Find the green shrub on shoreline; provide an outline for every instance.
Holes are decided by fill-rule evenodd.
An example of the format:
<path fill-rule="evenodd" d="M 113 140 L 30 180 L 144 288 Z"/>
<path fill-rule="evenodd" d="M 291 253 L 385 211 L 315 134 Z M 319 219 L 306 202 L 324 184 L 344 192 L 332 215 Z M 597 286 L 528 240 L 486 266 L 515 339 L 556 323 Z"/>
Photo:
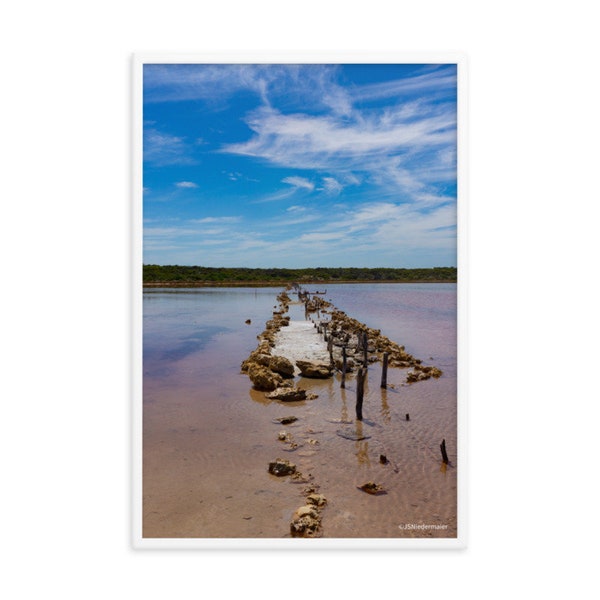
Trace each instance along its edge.
<path fill-rule="evenodd" d="M 324 267 L 297 269 L 269 268 L 237 268 L 167 265 L 143 265 L 143 284 L 150 287 L 162 285 L 172 286 L 177 285 L 183 286 L 226 285 L 230 286 L 287 284 L 296 282 L 300 284 L 326 283 L 389 282 L 457 282 L 457 268 L 450 267 L 416 268 L 412 269 L 398 268 L 328 268 Z"/>

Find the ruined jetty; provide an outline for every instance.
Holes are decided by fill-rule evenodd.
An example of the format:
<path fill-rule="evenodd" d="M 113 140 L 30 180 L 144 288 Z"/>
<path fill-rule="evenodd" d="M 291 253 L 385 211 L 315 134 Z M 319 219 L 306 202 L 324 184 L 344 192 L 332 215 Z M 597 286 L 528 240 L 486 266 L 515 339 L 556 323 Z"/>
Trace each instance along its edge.
<path fill-rule="evenodd" d="M 382 378 L 381 387 L 385 388 L 387 367 L 406 369 L 406 385 L 434 377 L 440 377 L 443 373 L 434 366 L 425 366 L 402 346 L 383 335 L 380 330 L 371 328 L 341 311 L 330 302 L 313 292 L 304 292 L 297 286 L 298 300 L 293 302 L 288 293 L 292 287 L 282 291 L 277 297 L 278 302 L 258 339 L 258 345 L 242 363 L 241 370 L 248 375 L 255 390 L 262 391 L 267 399 L 282 402 L 300 402 L 318 397 L 302 387 L 302 380 L 325 380 L 341 373 L 341 388 L 345 386 L 345 375 L 356 375 L 356 412 L 357 426 L 353 429 L 343 428 L 336 431 L 337 436 L 359 443 L 372 437 L 357 425 L 362 420 L 363 389 L 368 365 L 381 361 Z M 289 533 L 290 537 L 321 537 L 323 526 L 322 522 L 328 499 L 318 492 L 320 487 L 311 472 L 301 473 L 301 461 L 298 465 L 277 457 L 268 464 L 268 474 L 295 483 L 309 484 L 302 490 L 303 502 L 291 515 Z M 283 429 L 276 435 L 277 452 L 294 452 L 306 444 L 318 448 L 321 441 L 312 437 L 314 431 L 310 429 L 296 437 L 293 432 Z M 370 481 L 354 488 L 375 497 L 387 495 L 387 491 L 381 483 Z M 294 415 L 273 419 L 276 425 L 289 425 L 299 420 Z M 288 313 L 291 303 L 298 305 L 294 311 L 304 312 L 304 319 L 291 319 Z M 390 462 L 385 454 L 379 454 L 379 463 L 386 466 Z"/>
<path fill-rule="evenodd" d="M 421 360 L 408 353 L 404 347 L 386 337 L 380 330 L 371 328 L 338 309 L 330 302 L 321 297 L 298 292 L 298 302 L 304 304 L 305 319 L 292 321 L 288 313 L 292 301 L 286 289 L 277 296 L 278 305 L 274 307 L 272 318 L 267 321 L 264 331 L 258 337 L 258 345 L 242 363 L 241 370 L 249 376 L 255 389 L 268 393 L 267 398 L 292 401 L 306 398 L 305 390 L 295 385 L 296 378 L 328 379 L 338 372 L 343 374 L 342 385 L 346 374 L 356 372 L 374 362 L 381 362 L 384 367 L 407 369 L 406 383 L 412 383 L 442 376 L 442 371 L 436 367 L 423 365 Z"/>

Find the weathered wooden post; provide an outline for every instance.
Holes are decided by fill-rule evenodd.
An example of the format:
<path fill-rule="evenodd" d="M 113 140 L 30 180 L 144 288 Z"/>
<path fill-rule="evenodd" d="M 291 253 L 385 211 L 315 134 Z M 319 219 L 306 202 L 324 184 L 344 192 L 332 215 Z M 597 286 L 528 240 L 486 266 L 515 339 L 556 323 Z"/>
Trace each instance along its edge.
<path fill-rule="evenodd" d="M 345 381 L 347 365 L 346 349 L 346 345 L 345 343 L 342 347 L 342 365 L 341 388 L 345 388 Z"/>
<path fill-rule="evenodd" d="M 446 464 L 450 463 L 449 462 L 448 457 L 446 452 L 445 439 L 443 439 L 441 444 L 440 447 L 442 455 L 443 461 Z"/>
<path fill-rule="evenodd" d="M 335 363 L 334 364 L 333 353 L 333 339 L 330 334 L 327 344 L 327 348 L 329 353 L 330 361 L 330 363 L 333 367 Z"/>
<path fill-rule="evenodd" d="M 323 328 L 324 341 L 327 341 L 327 323 L 324 323 L 322 324 Z"/>
<path fill-rule="evenodd" d="M 364 381 L 365 377 L 364 368 L 360 368 L 357 375 L 357 386 L 356 409 L 356 416 L 357 420 L 362 421 L 363 417 L 362 414 L 362 410 L 364 391 Z"/>
<path fill-rule="evenodd" d="M 408 421 L 410 420 L 410 417 L 408 413 L 407 413 L 405 417 L 405 420 Z"/>
<path fill-rule="evenodd" d="M 363 337 L 363 341 L 364 361 L 364 366 L 367 367 L 368 365 L 368 337 L 366 332 L 364 332 Z"/>
<path fill-rule="evenodd" d="M 381 381 L 381 388 L 386 388 L 387 386 L 387 380 L 388 358 L 388 353 L 384 351 L 383 356 L 382 370 Z"/>

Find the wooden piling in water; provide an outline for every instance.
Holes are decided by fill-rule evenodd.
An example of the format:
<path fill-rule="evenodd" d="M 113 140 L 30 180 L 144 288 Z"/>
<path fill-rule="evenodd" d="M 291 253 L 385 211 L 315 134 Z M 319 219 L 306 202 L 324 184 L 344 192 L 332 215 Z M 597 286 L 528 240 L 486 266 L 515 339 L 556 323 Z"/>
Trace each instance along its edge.
<path fill-rule="evenodd" d="M 363 341 L 364 361 L 364 366 L 368 368 L 368 337 L 366 332 L 364 332 L 363 337 Z"/>
<path fill-rule="evenodd" d="M 361 421 L 363 420 L 362 409 L 364 393 L 365 368 L 359 368 L 357 376 L 357 385 L 356 408 L 356 416 L 357 420 Z"/>
<path fill-rule="evenodd" d="M 383 356 L 382 368 L 381 383 L 381 388 L 386 388 L 387 386 L 387 380 L 388 358 L 388 353 L 384 351 Z"/>
<path fill-rule="evenodd" d="M 441 444 L 440 447 L 442 455 L 443 461 L 446 464 L 450 463 L 449 462 L 448 457 L 446 451 L 445 439 L 443 439 Z"/>

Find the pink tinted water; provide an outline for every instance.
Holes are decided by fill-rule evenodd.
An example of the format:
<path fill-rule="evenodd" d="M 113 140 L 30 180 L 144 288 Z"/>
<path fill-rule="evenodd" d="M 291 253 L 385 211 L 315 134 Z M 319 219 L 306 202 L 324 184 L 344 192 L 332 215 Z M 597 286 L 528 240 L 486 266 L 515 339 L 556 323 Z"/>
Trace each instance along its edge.
<path fill-rule="evenodd" d="M 444 371 L 443 377 L 403 386 L 406 370 L 389 369 L 387 390 L 380 389 L 380 365 L 369 366 L 362 423 L 354 421 L 356 382 L 349 377 L 345 390 L 340 388 L 339 375 L 327 381 L 301 379 L 301 385 L 319 394 L 316 400 L 286 404 L 266 399 L 263 393 L 252 390 L 249 379 L 240 372 L 240 365 L 257 343 L 256 337 L 270 316 L 281 288 L 234 289 L 154 290 L 144 294 L 143 496 L 143 537 L 194 538 L 289 538 L 289 523 L 294 510 L 305 503 L 304 485 L 269 475 L 267 464 L 277 458 L 289 459 L 329 501 L 322 513 L 324 538 L 456 537 L 457 529 L 456 285 L 448 284 L 330 285 L 326 297 L 344 311 L 406 347 L 407 351 Z M 368 480 L 381 484 L 388 493 L 371 497 L 357 488 Z M 369 438 L 355 442 L 339 436 L 337 431 L 350 429 L 361 432 Z M 277 436 L 285 429 L 299 445 L 293 453 Z M 451 465 L 443 469 L 439 444 L 445 438 Z M 285 427 L 272 420 L 293 413 L 299 420 Z M 291 306 L 291 319 L 305 318 L 300 306 Z M 389 459 L 385 465 L 379 461 L 381 453 Z"/>

